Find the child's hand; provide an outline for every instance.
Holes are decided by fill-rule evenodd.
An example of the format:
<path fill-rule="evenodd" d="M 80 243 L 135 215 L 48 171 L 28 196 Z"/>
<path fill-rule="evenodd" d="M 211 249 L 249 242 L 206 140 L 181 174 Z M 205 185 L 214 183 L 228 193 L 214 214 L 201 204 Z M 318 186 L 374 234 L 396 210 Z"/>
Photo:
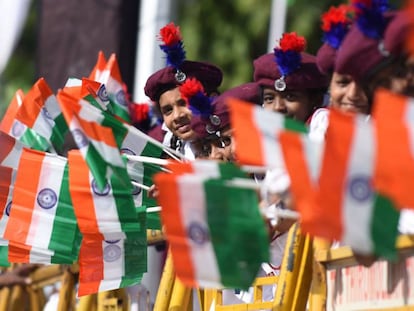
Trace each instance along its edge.
<path fill-rule="evenodd" d="M 149 189 L 147 193 L 148 193 L 148 197 L 151 198 L 157 199 L 158 195 L 159 195 L 159 191 L 155 184 L 153 185 L 149 188 Z"/>

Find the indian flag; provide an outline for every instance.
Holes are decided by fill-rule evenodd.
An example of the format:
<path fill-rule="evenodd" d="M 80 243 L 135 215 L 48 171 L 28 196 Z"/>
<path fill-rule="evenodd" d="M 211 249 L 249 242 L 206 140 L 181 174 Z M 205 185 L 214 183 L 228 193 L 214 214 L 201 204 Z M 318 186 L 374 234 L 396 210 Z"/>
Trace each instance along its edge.
<path fill-rule="evenodd" d="M 94 106 L 99 109 L 105 111 L 109 109 L 111 112 L 110 101 L 106 89 L 105 85 L 96 81 L 85 78 L 80 79 L 74 78 L 69 78 L 67 81 L 63 91 L 79 99 L 84 99 L 89 102 Z"/>
<path fill-rule="evenodd" d="M 156 175 L 154 179 L 160 193 L 158 199 L 162 209 L 162 220 L 172 253 L 175 271 L 177 275 L 186 286 L 210 288 L 225 287 L 247 289 L 253 282 L 260 268 L 262 262 L 267 262 L 269 258 L 269 242 L 266 228 L 259 211 L 257 193 L 253 190 L 234 186 L 222 179 L 209 179 L 203 176 L 188 174 L 178 175 L 162 173 Z"/>
<path fill-rule="evenodd" d="M 64 92 L 60 91 L 58 94 L 58 99 L 75 141 L 77 145 L 89 166 L 90 169 L 96 179 L 96 183 L 99 189 L 103 191 L 106 185 L 107 181 L 114 174 L 127 189 L 132 188 L 126 169 L 126 164 L 122 158 L 113 128 L 109 127 L 104 124 L 106 118 L 99 110 L 86 101 L 74 97 Z"/>
<path fill-rule="evenodd" d="M 412 182 L 414 179 L 414 99 L 383 90 L 379 90 L 375 96 L 375 102 L 373 112 L 373 117 L 376 123 L 378 144 L 377 142 L 378 153 L 374 185 L 380 192 L 386 194 L 396 202 L 399 207 L 414 207 L 414 201 L 412 187 Z"/>
<path fill-rule="evenodd" d="M 395 256 L 395 245 L 398 232 L 397 228 L 399 217 L 399 213 L 385 196 L 375 193 L 372 185 L 377 154 L 376 147 L 378 143 L 375 137 L 375 131 L 374 124 L 366 120 L 364 115 L 346 115 L 337 111 L 331 111 L 328 129 L 326 135 L 326 141 L 319 182 L 319 200 L 320 208 L 323 212 L 320 216 L 325 224 L 330 224 L 330 230 L 325 232 L 323 237 L 342 241 L 361 254 L 375 254 L 391 258 Z"/>
<path fill-rule="evenodd" d="M 250 165 L 273 167 L 283 167 L 283 157 L 279 141 L 278 140 L 278 135 L 281 131 L 288 130 L 303 132 L 307 132 L 306 126 L 302 123 L 285 117 L 284 115 L 267 111 L 260 107 L 234 98 L 229 98 L 227 101 L 230 113 L 230 118 L 232 126 L 234 130 L 234 137 L 236 145 L 236 156 L 239 163 Z"/>
<path fill-rule="evenodd" d="M 24 94 L 22 90 L 18 90 L 15 94 L 6 111 L 0 124 L 0 130 L 15 138 L 19 140 L 26 146 L 32 149 L 43 151 L 45 151 L 53 149 L 50 142 L 45 138 L 36 133 L 31 129 L 20 121 L 16 119 L 16 115 L 23 103 Z"/>
<path fill-rule="evenodd" d="M 68 155 L 70 183 L 70 188 L 75 211 L 83 237 L 79 258 L 80 270 L 80 283 L 78 292 L 79 296 L 122 287 L 138 283 L 146 269 L 146 262 L 147 254 L 145 214 L 142 210 L 137 211 L 133 203 L 131 193 L 125 189 L 114 178 L 102 192 L 94 186 L 94 180 L 83 158 L 78 151 L 70 151 Z"/>
<path fill-rule="evenodd" d="M 43 78 L 40 78 L 32 87 L 24 98 L 22 104 L 18 110 L 16 115 L 16 119 L 50 142 L 54 150 L 60 151 L 64 142 L 64 137 L 68 130 L 68 128 L 60 109 L 59 105 L 54 94 Z"/>
<path fill-rule="evenodd" d="M 69 193 L 67 159 L 56 155 L 25 149 L 22 154 L 16 176 L 7 225 L 4 232 L 4 238 L 16 244 L 23 244 L 41 250 L 49 250 L 53 255 L 47 263 L 56 263 L 59 259 L 65 261 L 60 263 L 73 263 L 77 258 L 78 246 L 75 242 L 79 240 L 79 232 Z M 8 255 L 13 258 L 13 253 Z M 30 258 L 28 262 L 34 262 Z"/>
<path fill-rule="evenodd" d="M 92 80 L 86 78 L 82 78 L 81 93 L 82 98 L 90 102 L 99 109 L 113 113 L 113 109 L 105 84 Z"/>
<path fill-rule="evenodd" d="M 78 220 L 80 231 L 84 234 L 109 236 L 114 233 L 118 238 L 118 233 L 138 232 L 139 228 L 138 218 L 131 193 L 132 187 L 126 187 L 116 178 L 112 178 L 108 180 L 103 189 L 99 188 L 85 161 L 78 150 L 73 150 L 68 153 L 69 168 L 70 192 L 76 216 Z"/>
<path fill-rule="evenodd" d="M 143 273 L 147 272 L 147 250 L 145 221 L 145 209 L 140 212 L 144 217 L 140 217 L 141 230 L 137 234 L 125 237 L 121 234 L 118 236 L 112 234 L 110 238 L 105 238 L 105 234 L 100 240 L 95 236 L 85 235 L 82 241 L 79 258 L 79 267 L 80 265 L 78 296 L 83 296 L 103 291 L 116 289 L 134 285 L 140 283 Z"/>
<path fill-rule="evenodd" d="M 105 68 L 95 80 L 104 84 L 110 99 L 114 104 L 112 107 L 115 115 L 121 118 L 125 122 L 130 123 L 131 121 L 128 108 L 128 100 L 127 95 L 125 89 L 125 85 L 122 79 L 117 59 L 115 54 L 111 54 L 111 55 L 106 64 Z"/>

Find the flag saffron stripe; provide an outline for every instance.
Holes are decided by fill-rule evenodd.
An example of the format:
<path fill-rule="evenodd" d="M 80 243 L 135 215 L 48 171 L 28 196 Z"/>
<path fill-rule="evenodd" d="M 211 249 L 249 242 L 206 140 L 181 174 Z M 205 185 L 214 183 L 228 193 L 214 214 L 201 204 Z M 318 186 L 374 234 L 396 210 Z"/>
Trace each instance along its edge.
<path fill-rule="evenodd" d="M 159 200 L 160 206 L 168 206 L 168 208 L 163 208 L 161 212 L 161 218 L 166 227 L 169 240 L 170 240 L 173 257 L 173 261 L 178 275 L 186 275 L 185 280 L 187 284 L 192 284 L 195 288 L 196 286 L 194 270 L 190 253 L 190 247 L 185 239 L 181 238 L 187 235 L 186 230 L 182 221 L 180 203 L 179 189 L 174 176 L 167 174 L 158 174 L 154 176 L 154 181 L 160 190 Z"/>
<path fill-rule="evenodd" d="M 29 224 L 32 222 L 33 214 L 33 208 L 36 203 L 36 197 L 34 196 L 26 195 L 26 193 L 37 193 L 39 180 L 37 178 L 33 180 L 32 176 L 39 176 L 39 173 L 42 167 L 42 161 L 32 161 L 31 153 L 36 154 L 42 154 L 32 150 L 23 150 L 22 156 L 19 165 L 15 185 L 9 219 L 4 235 L 5 239 L 9 240 L 26 241 L 29 233 L 29 226 L 25 226 L 22 224 Z M 27 181 L 31 178 L 31 182 Z M 17 233 L 19 237 L 15 236 Z"/>
<path fill-rule="evenodd" d="M 339 191 L 343 191 L 346 175 L 348 155 L 352 142 L 352 135 L 341 135 L 341 133 L 353 133 L 354 129 L 353 123 L 349 121 L 350 116 L 337 113 L 333 110 L 330 114 L 330 119 L 329 124 L 336 124 L 333 126 L 329 126 L 327 130 L 325 150 L 323 157 L 320 180 L 320 188 L 319 203 L 325 214 L 327 224 L 331 224 L 330 228 L 327 228 L 325 238 L 341 240 L 343 232 L 342 213 L 342 195 L 338 195 Z M 328 189 L 336 189 L 336 191 L 331 191 Z M 340 140 L 336 137 L 344 137 Z"/>
<path fill-rule="evenodd" d="M 260 165 L 264 165 L 264 159 L 266 158 L 262 144 L 262 138 L 260 132 L 253 119 L 253 105 L 236 99 L 230 98 L 227 101 L 230 112 L 230 118 L 232 126 L 235 129 L 234 136 L 237 143 L 236 154 L 237 158 L 247 164 Z"/>

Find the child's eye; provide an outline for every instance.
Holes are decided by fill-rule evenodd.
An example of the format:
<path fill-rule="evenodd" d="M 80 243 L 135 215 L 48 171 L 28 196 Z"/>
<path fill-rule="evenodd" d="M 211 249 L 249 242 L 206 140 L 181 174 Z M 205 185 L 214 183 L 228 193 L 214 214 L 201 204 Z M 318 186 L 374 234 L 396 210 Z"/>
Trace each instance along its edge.
<path fill-rule="evenodd" d="M 162 114 L 167 116 L 167 115 L 171 114 L 172 110 L 172 107 L 170 106 L 164 106 L 163 108 L 162 106 L 161 112 Z"/>

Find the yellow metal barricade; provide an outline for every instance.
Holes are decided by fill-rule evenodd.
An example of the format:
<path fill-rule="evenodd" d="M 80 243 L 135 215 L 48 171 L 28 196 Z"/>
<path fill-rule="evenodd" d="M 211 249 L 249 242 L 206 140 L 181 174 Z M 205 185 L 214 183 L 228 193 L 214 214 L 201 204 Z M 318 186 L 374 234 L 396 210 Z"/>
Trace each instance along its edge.
<path fill-rule="evenodd" d="M 289 231 L 281 268 L 279 276 L 258 277 L 253 285 L 253 297 L 252 302 L 248 303 L 231 304 L 223 305 L 223 290 L 206 289 L 203 296 L 204 300 L 202 303 L 204 311 L 212 309 L 218 311 L 230 311 L 261 310 L 265 309 L 297 311 L 306 310 L 307 300 L 312 277 L 312 265 L 313 259 L 312 240 L 307 236 L 301 234 L 299 226 L 295 223 Z M 274 300 L 268 301 L 263 301 L 263 286 L 268 286 L 270 285 L 276 285 L 276 291 Z"/>

